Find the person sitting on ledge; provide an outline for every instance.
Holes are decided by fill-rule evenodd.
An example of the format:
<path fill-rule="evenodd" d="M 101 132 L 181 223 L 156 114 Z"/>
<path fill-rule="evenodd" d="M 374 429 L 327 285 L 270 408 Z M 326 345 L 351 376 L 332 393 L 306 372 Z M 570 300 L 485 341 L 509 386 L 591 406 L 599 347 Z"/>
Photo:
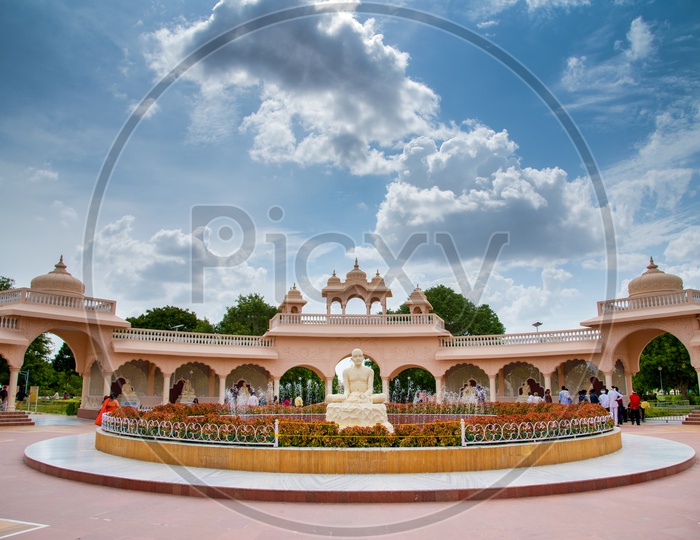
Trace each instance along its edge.
<path fill-rule="evenodd" d="M 373 394 L 374 373 L 373 369 L 364 365 L 365 356 L 359 348 L 353 350 L 351 358 L 353 365 L 345 369 L 342 374 L 344 389 L 344 394 L 329 394 L 325 400 L 329 403 L 343 402 L 348 403 L 383 403 L 387 400 L 385 394 Z"/>

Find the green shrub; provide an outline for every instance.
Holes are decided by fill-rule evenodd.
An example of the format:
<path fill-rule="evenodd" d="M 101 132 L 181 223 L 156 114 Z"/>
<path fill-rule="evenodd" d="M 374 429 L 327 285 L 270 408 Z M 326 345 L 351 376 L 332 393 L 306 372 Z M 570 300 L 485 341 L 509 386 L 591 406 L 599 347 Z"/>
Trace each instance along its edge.
<path fill-rule="evenodd" d="M 71 416 L 76 416 L 81 402 L 78 402 L 72 401 L 67 404 L 66 409 L 66 415 Z"/>

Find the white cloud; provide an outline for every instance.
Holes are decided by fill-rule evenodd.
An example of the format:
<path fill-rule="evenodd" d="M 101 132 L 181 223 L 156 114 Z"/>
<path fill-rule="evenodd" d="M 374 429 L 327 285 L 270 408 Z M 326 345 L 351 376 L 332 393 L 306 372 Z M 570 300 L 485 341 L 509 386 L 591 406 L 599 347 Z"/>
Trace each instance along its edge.
<path fill-rule="evenodd" d="M 58 219 L 59 223 L 65 227 L 70 227 L 78 222 L 78 215 L 75 209 L 64 204 L 63 202 L 56 200 L 51 205 L 52 209 L 56 210 L 58 214 Z"/>
<path fill-rule="evenodd" d="M 235 115 L 221 115 L 216 112 L 235 109 L 235 93 L 259 94 L 260 104 L 257 110 L 243 119 L 239 128 L 252 134 L 254 141 L 251 154 L 255 160 L 274 163 L 323 164 L 344 167 L 356 174 L 385 173 L 392 170 L 393 160 L 384 153 L 408 137 L 432 130 L 439 99 L 431 89 L 407 77 L 408 55 L 385 43 L 375 20 L 358 21 L 351 13 L 339 13 L 316 18 L 297 20 L 252 34 L 226 46 L 192 68 L 184 76 L 199 86 L 203 106 L 194 106 L 191 116 L 190 137 L 202 142 L 202 134 L 213 131 L 216 141 L 236 127 Z M 255 2 L 220 1 L 206 20 L 183 23 L 175 27 L 162 29 L 148 36 L 149 50 L 147 58 L 152 69 L 162 76 L 187 54 L 223 31 L 264 12 L 262 6 Z M 218 88 L 218 96 L 208 89 L 213 85 Z"/>
<path fill-rule="evenodd" d="M 603 101 L 607 102 L 625 96 L 629 99 L 629 91 L 638 84 L 639 74 L 635 65 L 638 61 L 649 58 L 654 51 L 654 37 L 648 24 L 640 17 L 633 20 L 626 35 L 629 47 L 624 48 L 619 40 L 615 43 L 613 49 L 621 51 L 596 62 L 587 55 L 575 55 L 568 58 L 560 81 L 563 88 L 570 92 L 579 92 L 585 96 L 581 101 L 570 105 L 570 108 L 589 105 Z"/>
<path fill-rule="evenodd" d="M 629 48 L 625 53 L 630 60 L 634 61 L 646 58 L 654 52 L 654 37 L 648 24 L 640 16 L 633 20 L 631 24 L 630 29 L 627 34 L 627 38 L 629 42 Z"/>
<path fill-rule="evenodd" d="M 50 163 L 41 168 L 27 167 L 25 171 L 25 177 L 27 182 L 31 184 L 49 182 L 56 182 L 59 177 L 59 173 L 53 170 Z"/>
<path fill-rule="evenodd" d="M 580 256 L 601 246 L 600 215 L 593 202 L 590 182 L 586 179 L 568 180 L 566 172 L 557 167 L 540 170 L 521 166 L 515 152 L 517 145 L 505 131 L 499 133 L 477 124 L 468 131 L 453 132 L 449 138 L 441 142 L 425 137 L 417 138 L 406 145 L 399 161 L 399 178 L 388 186 L 385 198 L 378 209 L 376 231 L 396 251 L 412 234 L 444 232 L 452 236 L 462 258 L 467 259 L 482 255 L 492 235 L 497 232 L 509 232 L 511 243 L 503 250 L 503 257 L 507 259 L 533 255 L 561 257 Z"/>
<path fill-rule="evenodd" d="M 700 226 L 694 225 L 682 231 L 674 238 L 669 242 L 664 252 L 664 256 L 667 262 L 697 261 L 698 251 L 700 247 Z"/>

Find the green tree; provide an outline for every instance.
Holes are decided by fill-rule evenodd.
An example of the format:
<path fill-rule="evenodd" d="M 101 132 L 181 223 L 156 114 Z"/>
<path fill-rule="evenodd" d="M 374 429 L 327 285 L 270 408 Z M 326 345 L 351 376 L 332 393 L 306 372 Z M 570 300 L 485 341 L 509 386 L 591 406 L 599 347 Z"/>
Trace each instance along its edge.
<path fill-rule="evenodd" d="M 408 368 L 399 373 L 391 382 L 390 388 L 391 392 L 391 400 L 401 402 L 412 401 L 417 391 L 424 391 L 433 393 L 437 390 L 434 376 L 424 369 L 418 368 Z"/>
<path fill-rule="evenodd" d="M 6 361 L 0 358 L 0 384 L 9 384 L 9 366 Z M 14 287 L 14 280 L 10 278 L 4 276 L 0 276 L 0 291 L 8 290 Z"/>
<path fill-rule="evenodd" d="M 268 330 L 269 324 L 269 320 L 280 311 L 275 307 L 266 303 L 261 295 L 257 293 L 253 293 L 249 295 L 239 295 L 235 306 L 228 307 L 226 312 L 220 323 L 216 325 L 216 332 L 223 334 L 246 335 L 262 335 Z"/>
<path fill-rule="evenodd" d="M 78 374 L 75 370 L 76 363 L 73 353 L 69 346 L 64 342 L 59 350 L 53 358 L 52 363 L 54 369 L 57 373 Z"/>
<path fill-rule="evenodd" d="M 640 359 L 640 371 L 633 378 L 633 386 L 639 393 L 650 393 L 660 389 L 662 379 L 664 391 L 677 390 L 686 397 L 690 389 L 696 396 L 698 392 L 698 378 L 697 373 L 691 364 L 689 355 L 687 350 L 679 340 L 671 334 L 665 333 L 651 341 L 642 352 Z M 663 368 L 659 374 L 659 367 Z"/>
<path fill-rule="evenodd" d="M 10 278 L 4 276 L 0 276 L 0 291 L 8 290 L 14 287 L 14 280 Z"/>
<path fill-rule="evenodd" d="M 467 298 L 444 285 L 439 285 L 423 291 L 433 308 L 432 312 L 444 319 L 446 329 L 454 336 L 471 335 L 488 335 L 505 333 L 505 328 L 494 311 L 486 304 L 477 306 Z M 409 308 L 403 303 L 394 313 L 409 313 Z"/>
<path fill-rule="evenodd" d="M 172 330 L 192 332 L 214 333 L 214 326 L 206 319 L 199 319 L 195 313 L 188 310 L 173 306 L 166 306 L 164 307 L 149 309 L 143 314 L 137 317 L 127 317 L 126 320 L 131 323 L 133 328 L 138 328 L 162 330 Z"/>
<path fill-rule="evenodd" d="M 56 391 L 57 376 L 51 361 L 51 351 L 52 353 L 51 341 L 47 334 L 41 334 L 30 344 L 25 353 L 24 360 L 21 370 L 29 373 L 29 382 L 31 386 L 39 386 L 41 394 L 45 394 L 52 393 Z"/>

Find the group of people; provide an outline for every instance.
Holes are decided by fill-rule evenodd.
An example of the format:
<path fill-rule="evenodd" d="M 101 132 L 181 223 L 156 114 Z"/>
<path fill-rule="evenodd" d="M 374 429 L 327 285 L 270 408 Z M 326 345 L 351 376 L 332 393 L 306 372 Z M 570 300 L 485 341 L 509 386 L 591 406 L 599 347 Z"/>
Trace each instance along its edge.
<path fill-rule="evenodd" d="M 639 424 L 645 421 L 645 409 L 649 407 L 649 403 L 641 400 L 641 398 L 636 391 L 632 391 L 627 406 L 625 406 L 624 397 L 618 387 L 614 386 L 609 389 L 603 387 L 598 394 L 594 388 L 587 391 L 581 389 L 578 393 L 578 403 L 586 401 L 595 404 L 599 404 L 608 411 L 616 424 L 621 425 L 629 420 L 633 424 L 641 425 Z M 566 404 L 572 404 L 572 399 L 567 387 L 563 385 L 559 395 L 559 403 Z"/>

